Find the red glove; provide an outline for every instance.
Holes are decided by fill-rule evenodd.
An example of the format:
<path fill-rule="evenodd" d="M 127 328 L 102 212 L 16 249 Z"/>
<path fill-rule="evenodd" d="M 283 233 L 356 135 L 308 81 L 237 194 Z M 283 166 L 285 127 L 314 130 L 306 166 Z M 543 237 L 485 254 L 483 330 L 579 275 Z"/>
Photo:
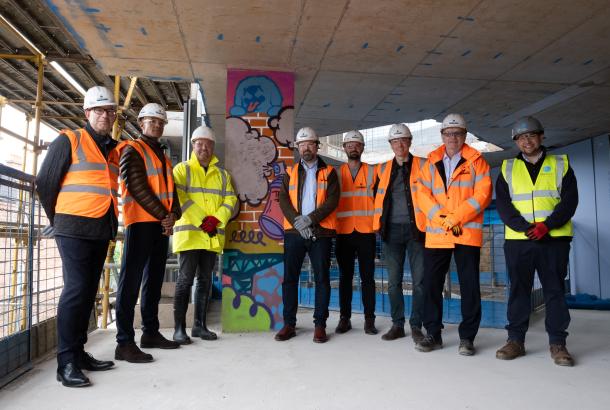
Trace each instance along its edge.
<path fill-rule="evenodd" d="M 220 222 L 216 217 L 212 216 L 206 216 L 203 220 L 201 225 L 200 226 L 201 229 L 207 233 L 211 233 L 215 231 L 217 227 L 217 226 Z"/>
<path fill-rule="evenodd" d="M 542 222 L 538 222 L 534 224 L 527 230 L 526 234 L 527 236 L 530 240 L 541 240 L 547 234 L 549 230 L 547 226 Z"/>

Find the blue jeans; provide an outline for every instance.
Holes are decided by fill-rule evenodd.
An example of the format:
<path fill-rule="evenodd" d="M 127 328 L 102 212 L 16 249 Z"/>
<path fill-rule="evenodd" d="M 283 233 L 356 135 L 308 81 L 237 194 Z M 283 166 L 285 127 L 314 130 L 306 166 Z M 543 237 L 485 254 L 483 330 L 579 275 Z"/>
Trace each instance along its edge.
<path fill-rule="evenodd" d="M 305 240 L 298 234 L 286 233 L 284 239 L 284 276 L 282 285 L 283 309 L 283 314 L 285 325 L 295 326 L 298 306 L 298 285 L 303 261 L 306 253 L 308 253 L 314 273 L 315 283 L 315 296 L 314 325 L 326 327 L 326 321 L 329 315 L 328 307 L 330 300 L 330 286 L 329 271 L 332 239 L 328 237 L 319 238 L 315 241 Z"/>
<path fill-rule="evenodd" d="M 421 328 L 423 319 L 424 298 L 423 279 L 424 275 L 423 252 L 424 248 L 423 244 L 412 237 L 410 224 L 388 224 L 387 241 L 383 241 L 384 260 L 388 270 L 388 291 L 390 303 L 392 321 L 394 326 L 404 327 L 405 322 L 404 311 L 404 296 L 402 287 L 406 254 L 408 254 L 412 278 L 412 310 L 409 322 L 411 327 Z"/>

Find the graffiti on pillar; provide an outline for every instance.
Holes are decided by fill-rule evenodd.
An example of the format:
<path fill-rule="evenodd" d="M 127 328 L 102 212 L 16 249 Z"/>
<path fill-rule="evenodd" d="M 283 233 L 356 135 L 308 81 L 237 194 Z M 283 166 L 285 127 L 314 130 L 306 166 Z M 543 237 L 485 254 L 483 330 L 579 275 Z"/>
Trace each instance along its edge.
<path fill-rule="evenodd" d="M 251 331 L 279 329 L 283 325 L 281 284 L 283 276 L 283 215 L 279 206 L 279 193 L 286 170 L 294 161 L 290 146 L 294 138 L 294 78 L 293 73 L 229 69 L 227 75 L 227 91 L 225 137 L 226 166 L 232 176 L 239 200 L 239 212 L 227 227 L 225 251 L 223 262 L 223 301 L 222 314 L 223 328 L 227 331 Z"/>

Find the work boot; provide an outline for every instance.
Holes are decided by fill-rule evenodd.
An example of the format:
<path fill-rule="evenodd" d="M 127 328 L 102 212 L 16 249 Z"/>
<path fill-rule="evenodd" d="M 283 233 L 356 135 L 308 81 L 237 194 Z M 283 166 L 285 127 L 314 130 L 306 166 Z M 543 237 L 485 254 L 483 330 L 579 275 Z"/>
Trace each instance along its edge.
<path fill-rule="evenodd" d="M 296 336 L 296 334 L 295 327 L 290 325 L 284 325 L 280 331 L 275 335 L 274 339 L 277 341 L 286 341 Z"/>
<path fill-rule="evenodd" d="M 157 332 L 152 334 L 143 333 L 140 340 L 140 348 L 149 348 L 170 349 L 174 349 L 179 348 L 180 344 L 174 341 L 167 340 L 161 333 Z"/>
<path fill-rule="evenodd" d="M 442 349 L 442 339 L 440 335 L 436 337 L 429 335 L 427 335 L 419 342 L 415 344 L 415 349 L 421 352 L 429 352 L 433 350 Z"/>
<path fill-rule="evenodd" d="M 153 361 L 153 356 L 147 353 L 142 352 L 134 342 L 130 342 L 122 345 L 118 344 L 115 350 L 115 360 L 124 360 L 131 363 L 147 363 Z"/>
<path fill-rule="evenodd" d="M 458 352 L 460 355 L 467 356 L 473 356 L 475 353 L 475 349 L 472 341 L 468 339 L 461 339 L 460 342 Z"/>
<path fill-rule="evenodd" d="M 194 325 L 191 332 L 191 337 L 198 337 L 204 340 L 217 340 L 217 334 L 208 329 L 206 323 L 207 309 L 209 304 L 211 280 L 207 280 L 202 282 L 201 278 L 198 278 L 196 287 L 195 300 Z"/>
<path fill-rule="evenodd" d="M 403 326 L 393 325 L 388 332 L 383 335 L 382 334 L 382 339 L 388 341 L 394 340 L 396 339 L 405 337 L 405 333 L 404 328 Z"/>
<path fill-rule="evenodd" d="M 551 344 L 550 349 L 551 356 L 555 364 L 561 366 L 570 366 L 568 367 L 574 366 L 574 361 L 572 357 L 568 351 L 565 345 Z"/>
<path fill-rule="evenodd" d="M 321 326 L 315 326 L 313 340 L 316 343 L 324 343 L 328 341 L 328 337 L 325 330 L 325 327 Z"/>
<path fill-rule="evenodd" d="M 425 337 L 423 333 L 419 327 L 414 326 L 412 327 L 411 328 L 411 334 L 413 342 L 416 343 L 421 342 L 424 338 Z"/>
<path fill-rule="evenodd" d="M 365 334 L 374 335 L 378 334 L 378 330 L 375 326 L 375 319 L 374 317 L 372 318 L 365 318 L 364 330 Z"/>
<path fill-rule="evenodd" d="M 186 315 L 188 307 L 189 295 L 188 289 L 180 289 L 178 283 L 177 286 L 174 298 L 174 315 L 175 331 L 173 335 L 173 340 L 181 345 L 191 344 L 192 342 L 186 331 Z"/>
<path fill-rule="evenodd" d="M 349 318 L 341 317 L 339 322 L 335 330 L 336 333 L 341 334 L 345 333 L 348 331 L 352 329 L 352 327 L 351 322 Z"/>
<path fill-rule="evenodd" d="M 496 358 L 502 360 L 511 360 L 525 355 L 524 343 L 514 340 L 509 339 L 505 345 L 496 351 Z"/>

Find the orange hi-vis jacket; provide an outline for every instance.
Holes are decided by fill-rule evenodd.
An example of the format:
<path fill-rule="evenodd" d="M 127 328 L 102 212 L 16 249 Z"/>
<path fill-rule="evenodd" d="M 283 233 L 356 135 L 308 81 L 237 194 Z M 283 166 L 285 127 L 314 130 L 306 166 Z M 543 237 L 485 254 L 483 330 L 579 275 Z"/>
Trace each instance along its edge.
<path fill-rule="evenodd" d="M 172 206 L 174 199 L 174 184 L 171 161 L 165 156 L 164 160 L 165 164 L 165 175 L 163 174 L 164 170 L 163 164 L 150 146 L 141 140 L 135 140 L 122 142 L 117 148 L 120 154 L 126 146 L 130 146 L 138 152 L 145 164 L 148 182 L 150 187 L 160 201 L 165 207 L 168 213 L 171 212 Z M 150 214 L 142 207 L 138 203 L 130 193 L 124 180 L 121 178 L 121 194 L 123 206 L 123 217 L 125 227 L 137 222 L 158 222 L 159 220 Z"/>
<path fill-rule="evenodd" d="M 355 231 L 362 233 L 373 233 L 374 197 L 373 189 L 377 179 L 374 165 L 362 163 L 354 180 L 350 170 L 348 164 L 342 164 L 339 170 L 340 198 L 336 213 L 337 221 L 336 233 L 340 234 L 349 234 Z"/>
<path fill-rule="evenodd" d="M 484 210 L 491 202 L 492 194 L 492 182 L 490 176 L 490 167 L 479 151 L 465 144 L 461 151 L 462 159 L 454 171 L 446 187 L 436 165 L 443 157 L 445 153 L 445 145 L 440 147 L 429 154 L 418 181 L 417 194 L 417 204 L 426 217 L 426 236 L 425 247 L 430 248 L 454 248 L 456 244 L 482 247 L 483 237 L 482 233 Z M 457 237 L 452 234 L 451 230 L 446 231 L 442 227 L 442 216 L 447 216 L 455 223 L 462 227 L 463 233 Z"/>
<path fill-rule="evenodd" d="M 71 164 L 62 182 L 62 186 L 58 196 L 55 209 L 56 213 L 66 214 L 92 218 L 101 218 L 108 212 L 109 206 L 113 205 L 115 216 L 118 216 L 118 185 L 119 161 L 118 152 L 114 149 L 109 153 L 107 161 L 93 139 L 84 128 L 73 131 L 69 130 L 61 130 L 69 139 L 71 146 Z"/>
<path fill-rule="evenodd" d="M 374 204 L 375 213 L 374 218 L 373 229 L 378 232 L 381 228 L 381 217 L 383 213 L 383 206 L 385 197 L 389 188 L 392 166 L 394 158 L 384 163 L 378 165 L 376 169 L 379 182 Z M 414 215 L 417 227 L 420 231 L 425 232 L 425 228 L 426 218 L 417 204 L 417 181 L 421 173 L 421 169 L 425 162 L 425 159 L 413 156 L 410 173 L 409 182 Z"/>
<path fill-rule="evenodd" d="M 327 165 L 326 168 L 318 169 L 317 176 L 316 205 L 318 207 L 326 201 L 328 185 L 328 177 L 333 170 L 331 166 Z M 289 181 L 288 193 L 292 204 L 295 209 L 299 209 L 298 190 L 299 183 L 298 178 L 298 174 L 299 162 L 290 167 L 286 171 L 290 178 Z M 325 229 L 336 230 L 336 209 L 318 224 Z M 284 228 L 285 230 L 293 228 L 292 224 L 284 217 Z"/>

